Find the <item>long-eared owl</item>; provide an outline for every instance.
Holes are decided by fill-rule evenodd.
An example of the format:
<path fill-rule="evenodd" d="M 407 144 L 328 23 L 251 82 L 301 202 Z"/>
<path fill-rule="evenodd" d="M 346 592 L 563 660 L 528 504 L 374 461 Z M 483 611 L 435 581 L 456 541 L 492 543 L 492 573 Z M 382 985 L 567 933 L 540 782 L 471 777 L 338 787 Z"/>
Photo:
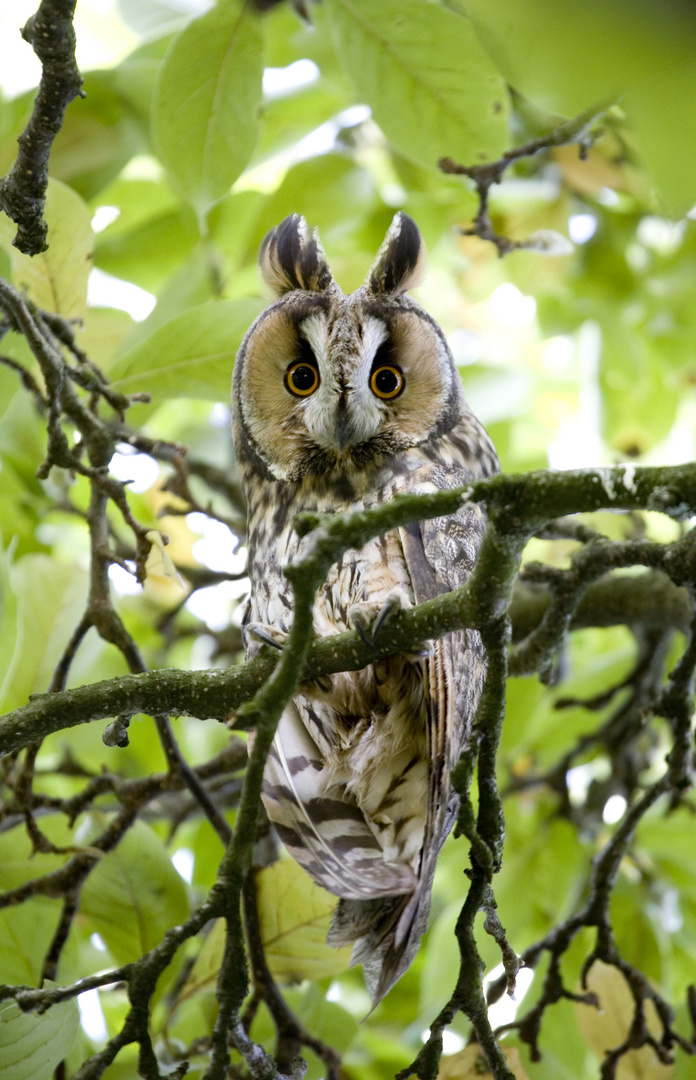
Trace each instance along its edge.
<path fill-rule="evenodd" d="M 468 407 L 454 361 L 439 325 L 406 292 L 418 276 L 424 247 L 415 223 L 403 213 L 397 213 L 363 287 L 345 296 L 334 281 L 317 236 L 297 214 L 287 218 L 264 239 L 259 258 L 262 275 L 279 298 L 256 319 L 240 347 L 234 372 L 233 401 L 235 444 L 248 502 L 248 542 L 251 597 L 244 625 L 249 656 L 267 639 L 281 646 L 293 619 L 292 592 L 282 570 L 303 548 L 291 522 L 299 511 L 338 513 L 382 504 L 398 493 L 435 492 L 498 471 L 498 460 L 489 438 Z M 426 925 L 436 858 L 456 816 L 457 800 L 449 774 L 466 742 L 485 676 L 485 655 L 478 632 L 464 629 L 411 653 L 375 663 L 366 669 L 304 684 L 281 718 L 264 775 L 264 803 L 283 843 L 314 880 L 340 898 L 328 940 L 335 945 L 354 943 L 353 961 L 362 963 L 367 987 L 376 1004 L 410 965 Z M 315 597 L 314 633 L 325 636 L 352 628 L 369 638 L 395 608 L 416 604 L 462 585 L 472 571 L 486 522 L 479 506 L 466 503 L 456 514 L 403 527 L 342 556 Z"/>

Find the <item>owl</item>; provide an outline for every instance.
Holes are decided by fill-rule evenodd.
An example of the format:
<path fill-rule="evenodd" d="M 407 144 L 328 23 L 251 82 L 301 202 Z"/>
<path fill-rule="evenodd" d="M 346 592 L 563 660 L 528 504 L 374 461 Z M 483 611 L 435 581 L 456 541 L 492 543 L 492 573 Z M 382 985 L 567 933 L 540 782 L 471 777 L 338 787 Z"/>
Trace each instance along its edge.
<path fill-rule="evenodd" d="M 282 569 L 302 554 L 304 542 L 292 528 L 298 512 L 342 513 L 377 506 L 402 493 L 433 493 L 498 471 L 497 455 L 484 429 L 469 409 L 454 361 L 440 327 L 407 292 L 419 275 L 425 249 L 417 225 L 401 211 L 395 216 L 364 285 L 346 296 L 335 283 L 318 238 L 296 214 L 267 234 L 258 257 L 262 275 L 277 297 L 247 331 L 236 360 L 233 383 L 233 422 L 236 450 L 248 503 L 248 550 L 251 591 L 244 629 L 248 657 L 267 641 L 282 648 L 293 619 L 293 598 Z M 458 803 L 449 775 L 467 741 L 485 676 L 486 658 L 478 632 L 465 629 L 410 653 L 375 662 L 366 669 L 303 683 L 281 718 L 264 773 L 263 803 L 285 847 L 320 886 L 340 897 L 328 940 L 333 945 L 351 944 L 375 1005 L 410 965 L 426 926 L 437 855 L 456 817 Z M 316 595 L 313 616 L 314 634 L 321 636 L 352 629 L 371 642 L 392 613 L 454 589 L 466 581 L 475 562 L 486 522 L 480 506 L 466 503 L 456 514 L 403 527 L 343 554 Z"/>

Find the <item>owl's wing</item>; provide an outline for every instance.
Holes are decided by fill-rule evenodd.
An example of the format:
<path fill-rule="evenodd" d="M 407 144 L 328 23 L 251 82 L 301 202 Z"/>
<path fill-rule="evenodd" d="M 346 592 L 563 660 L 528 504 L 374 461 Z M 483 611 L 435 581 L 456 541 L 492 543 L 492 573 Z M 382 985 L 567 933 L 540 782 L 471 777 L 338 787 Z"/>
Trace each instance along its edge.
<path fill-rule="evenodd" d="M 415 956 L 427 924 L 432 886 L 438 854 L 457 817 L 458 798 L 451 790 L 450 773 L 464 745 L 481 692 L 486 668 L 485 654 L 478 632 L 464 629 L 435 642 L 427 662 L 429 750 L 430 756 L 428 803 L 425 833 L 418 879 L 412 893 L 367 901 L 340 900 L 329 940 L 338 945 L 354 941 L 353 962 L 362 962 L 365 981 L 375 1006 L 407 969 Z M 451 517 L 435 519 L 407 526 L 399 533 L 417 604 L 463 585 L 473 568 L 485 527 L 485 516 L 477 505 L 467 504 Z M 471 478 L 462 470 L 450 478 L 447 486 L 459 486 Z"/>
<path fill-rule="evenodd" d="M 341 785 L 332 785 L 330 795 L 326 791 L 323 756 L 310 734 L 306 706 L 302 707 L 295 700 L 286 707 L 279 723 L 264 770 L 263 797 L 267 812 L 285 846 L 315 881 L 331 892 L 352 899 L 412 893 L 417 883 L 415 874 L 409 866 L 395 862 L 385 863 L 383 849 L 368 826 L 363 813 Z"/>

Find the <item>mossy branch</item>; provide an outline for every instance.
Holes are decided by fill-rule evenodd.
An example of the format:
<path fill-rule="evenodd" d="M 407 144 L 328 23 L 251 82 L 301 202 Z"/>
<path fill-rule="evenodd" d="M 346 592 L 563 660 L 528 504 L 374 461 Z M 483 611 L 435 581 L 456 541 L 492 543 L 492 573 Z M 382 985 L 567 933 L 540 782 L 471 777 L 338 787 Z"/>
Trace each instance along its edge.
<path fill-rule="evenodd" d="M 471 500 L 486 501 L 489 516 L 499 522 L 496 547 L 487 542 L 473 579 L 461 589 L 394 616 L 384 628 L 375 647 L 380 658 L 395 654 L 417 641 L 433 640 L 463 626 L 481 626 L 493 601 L 503 609 L 509 601 L 515 641 L 519 643 L 511 655 L 510 674 L 530 674 L 535 668 L 523 641 L 536 630 L 551 602 L 548 589 L 519 584 L 512 596 L 509 570 L 501 576 L 507 548 L 501 546 L 500 523 L 511 529 L 504 543 L 514 548 L 514 562 L 525 539 L 558 515 L 606 508 L 630 510 L 653 505 L 680 517 L 696 512 L 696 465 L 632 470 L 626 485 L 628 467 L 557 473 L 549 471 L 480 480 L 465 492 Z M 53 732 L 111 716 L 166 712 L 225 721 L 266 682 L 279 660 L 269 648 L 241 668 L 201 672 L 162 670 L 130 675 L 57 693 L 37 695 L 26 705 L 0 717 L 0 753 L 9 753 Z M 597 577 L 592 564 L 587 569 L 590 582 L 565 625 L 556 627 L 557 642 L 568 626 L 649 625 L 686 630 L 691 620 L 691 602 L 682 584 L 694 578 L 692 544 L 685 540 L 671 545 L 646 544 L 641 551 L 645 562 L 659 570 L 636 578 Z M 452 513 L 462 502 L 461 490 L 422 496 L 408 496 L 366 512 L 319 520 L 303 515 L 300 528 L 318 527 L 312 548 L 318 570 L 347 548 L 405 522 Z M 309 643 L 303 677 L 309 678 L 362 668 L 374 661 L 375 655 L 355 633 L 347 632 Z M 625 544 L 598 549 L 593 557 L 604 576 L 619 547 L 628 559 Z M 251 726 L 250 717 L 240 717 L 238 727 Z M 642 554 L 633 547 L 629 556 Z M 556 612 L 562 623 L 566 615 Z"/>

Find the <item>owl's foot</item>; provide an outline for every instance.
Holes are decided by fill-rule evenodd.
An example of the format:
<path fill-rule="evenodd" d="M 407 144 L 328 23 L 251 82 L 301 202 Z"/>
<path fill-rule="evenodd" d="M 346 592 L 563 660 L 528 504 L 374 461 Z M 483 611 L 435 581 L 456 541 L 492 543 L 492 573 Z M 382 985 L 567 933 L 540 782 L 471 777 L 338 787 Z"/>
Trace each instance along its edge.
<path fill-rule="evenodd" d="M 283 649 L 287 641 L 288 636 L 287 632 L 278 629 L 267 624 L 257 623 L 248 623 L 245 628 L 247 634 L 256 640 L 262 643 L 273 647 L 279 650 Z"/>
<path fill-rule="evenodd" d="M 375 645 L 375 640 L 390 615 L 402 607 L 401 599 L 397 596 L 390 595 L 382 606 L 369 602 L 359 603 L 350 607 L 348 614 L 348 623 L 361 639 L 373 652 L 379 653 Z"/>
<path fill-rule="evenodd" d="M 378 653 L 376 643 L 380 633 L 393 615 L 411 606 L 410 600 L 404 596 L 400 590 L 393 590 L 381 605 L 368 602 L 353 605 L 350 609 L 348 615 L 349 624 L 372 651 Z M 407 659 L 415 661 L 425 658 L 431 653 L 427 644 L 418 642 L 400 654 Z"/>
<path fill-rule="evenodd" d="M 377 652 L 376 643 L 381 632 L 391 617 L 395 614 L 411 606 L 410 602 L 400 590 L 393 590 L 382 604 L 368 601 L 356 604 L 351 607 L 348 614 L 349 625 L 355 630 L 363 641 L 373 652 Z M 416 653 L 420 655 L 420 645 L 416 645 Z"/>

